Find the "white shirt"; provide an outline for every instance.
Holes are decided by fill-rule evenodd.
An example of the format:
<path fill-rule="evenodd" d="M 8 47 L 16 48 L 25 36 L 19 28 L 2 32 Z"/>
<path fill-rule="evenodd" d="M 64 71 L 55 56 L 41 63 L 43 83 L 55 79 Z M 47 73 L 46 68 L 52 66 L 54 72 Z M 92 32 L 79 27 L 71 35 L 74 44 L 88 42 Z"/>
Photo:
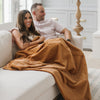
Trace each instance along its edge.
<path fill-rule="evenodd" d="M 46 39 L 57 38 L 56 32 L 61 33 L 61 32 L 64 28 L 55 21 L 54 21 L 51 19 L 45 19 L 47 20 L 39 21 L 34 21 L 34 24 L 36 29 L 40 34 L 41 35 L 45 37 Z"/>

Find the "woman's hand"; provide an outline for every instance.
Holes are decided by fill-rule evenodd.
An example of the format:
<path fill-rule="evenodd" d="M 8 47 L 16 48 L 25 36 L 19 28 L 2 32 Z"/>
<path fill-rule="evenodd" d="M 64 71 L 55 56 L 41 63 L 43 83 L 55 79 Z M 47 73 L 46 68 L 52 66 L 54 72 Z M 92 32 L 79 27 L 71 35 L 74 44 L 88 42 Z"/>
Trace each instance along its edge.
<path fill-rule="evenodd" d="M 31 43 L 30 41 L 30 45 L 40 44 L 40 43 L 44 42 L 45 38 L 46 37 L 40 36 L 36 36 L 32 41 Z"/>
<path fill-rule="evenodd" d="M 32 42 L 37 40 L 41 37 L 39 36 L 35 36 L 33 40 L 32 41 Z"/>

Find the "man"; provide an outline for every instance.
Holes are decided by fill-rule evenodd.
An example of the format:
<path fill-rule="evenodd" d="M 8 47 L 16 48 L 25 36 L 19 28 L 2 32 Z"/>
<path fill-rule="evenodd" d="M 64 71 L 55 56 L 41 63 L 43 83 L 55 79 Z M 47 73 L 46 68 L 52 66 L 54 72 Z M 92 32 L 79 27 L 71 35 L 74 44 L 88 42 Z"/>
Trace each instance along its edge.
<path fill-rule="evenodd" d="M 34 4 L 33 4 L 31 8 L 31 12 L 33 16 L 34 23 L 37 31 L 47 39 L 53 38 L 57 38 L 56 32 L 61 33 L 62 33 L 66 36 L 65 37 L 66 40 L 71 42 L 71 32 L 66 28 L 64 28 L 56 22 L 50 19 L 46 19 L 45 21 L 45 10 L 42 4 L 40 3 L 36 3 Z"/>

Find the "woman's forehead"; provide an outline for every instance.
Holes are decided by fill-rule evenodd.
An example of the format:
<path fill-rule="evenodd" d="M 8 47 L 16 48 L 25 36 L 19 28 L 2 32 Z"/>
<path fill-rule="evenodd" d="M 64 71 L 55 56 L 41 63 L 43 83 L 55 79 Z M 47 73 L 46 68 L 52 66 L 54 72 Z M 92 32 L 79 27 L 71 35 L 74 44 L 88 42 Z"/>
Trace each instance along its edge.
<path fill-rule="evenodd" d="M 32 15 L 28 12 L 24 15 L 26 16 L 30 16 Z"/>

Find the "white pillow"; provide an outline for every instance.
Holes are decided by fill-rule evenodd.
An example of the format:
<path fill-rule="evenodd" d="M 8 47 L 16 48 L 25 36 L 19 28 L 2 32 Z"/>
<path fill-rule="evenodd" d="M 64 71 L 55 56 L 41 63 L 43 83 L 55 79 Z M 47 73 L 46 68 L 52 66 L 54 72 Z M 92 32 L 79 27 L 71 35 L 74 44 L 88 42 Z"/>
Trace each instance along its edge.
<path fill-rule="evenodd" d="M 12 58 L 12 37 L 10 32 L 3 30 L 1 30 L 0 33 L 0 67 L 1 67 L 7 64 Z"/>

